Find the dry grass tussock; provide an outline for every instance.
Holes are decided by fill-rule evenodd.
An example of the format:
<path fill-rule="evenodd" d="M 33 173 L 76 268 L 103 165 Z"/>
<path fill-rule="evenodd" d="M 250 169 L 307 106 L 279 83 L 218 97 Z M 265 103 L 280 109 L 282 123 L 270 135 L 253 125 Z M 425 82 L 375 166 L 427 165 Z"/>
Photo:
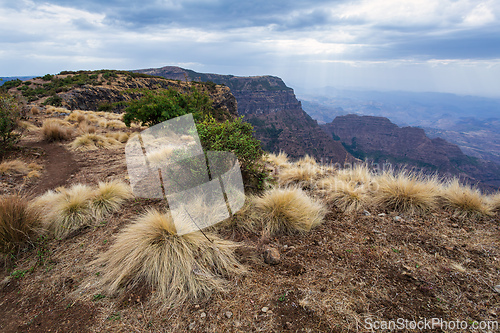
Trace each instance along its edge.
<path fill-rule="evenodd" d="M 127 127 L 123 121 L 116 119 L 110 119 L 112 120 L 106 119 L 101 119 L 97 121 L 97 125 L 100 127 L 104 128 L 119 129 L 123 129 Z"/>
<path fill-rule="evenodd" d="M 73 130 L 70 126 L 70 124 L 66 122 L 59 119 L 48 119 L 43 122 L 42 128 L 42 132 L 45 140 L 50 142 L 55 141 L 61 141 L 68 140 L 72 137 Z"/>
<path fill-rule="evenodd" d="M 86 134 L 92 134 L 96 133 L 96 128 L 86 121 L 83 121 L 78 124 L 78 131 L 79 135 Z"/>
<path fill-rule="evenodd" d="M 493 214 L 492 206 L 488 204 L 486 197 L 482 195 L 481 191 L 479 189 L 466 185 L 461 184 L 458 179 L 453 179 L 446 184 L 441 193 L 442 202 L 444 207 L 454 212 L 455 215 L 462 218 L 488 216 Z"/>
<path fill-rule="evenodd" d="M 318 186 L 324 194 L 329 202 L 331 202 L 341 210 L 346 213 L 358 212 L 365 209 L 370 203 L 369 188 L 364 184 L 360 184 L 356 182 L 338 178 L 335 176 L 331 176 L 318 181 Z"/>
<path fill-rule="evenodd" d="M 342 169 L 338 170 L 336 174 L 336 178 L 343 181 L 357 183 L 358 185 L 363 184 L 367 185 L 372 183 L 375 181 L 373 172 L 369 169 L 368 165 L 364 164 L 357 164 L 352 167 Z"/>
<path fill-rule="evenodd" d="M 500 211 L 500 193 L 497 193 L 497 194 L 489 196 L 489 204 L 491 208 L 494 212 L 499 213 Z"/>
<path fill-rule="evenodd" d="M 327 210 L 323 203 L 308 196 L 302 189 L 294 187 L 277 188 L 267 191 L 261 196 L 251 198 L 251 207 L 250 218 L 260 222 L 262 226 L 264 234 L 274 235 L 282 233 L 305 232 L 322 223 Z"/>
<path fill-rule="evenodd" d="M 251 197 L 247 197 L 245 203 L 241 209 L 234 213 L 232 218 L 222 220 L 222 221 L 214 225 L 214 230 L 218 230 L 223 229 L 237 230 L 249 232 L 258 232 L 262 226 L 262 224 L 255 215 L 252 219 L 252 212 L 255 210 L 251 202 Z"/>
<path fill-rule="evenodd" d="M 125 201 L 133 197 L 130 186 L 120 181 L 113 180 L 108 182 L 99 182 L 98 186 L 92 199 L 92 206 L 94 211 L 100 216 L 113 212 L 118 210 Z"/>
<path fill-rule="evenodd" d="M 39 107 L 35 106 L 32 106 L 30 109 L 30 111 L 32 115 L 36 115 L 40 114 L 40 110 Z"/>
<path fill-rule="evenodd" d="M 35 176 L 40 175 L 39 171 L 44 168 L 38 164 L 34 162 L 28 164 L 23 161 L 17 159 L 15 160 L 5 161 L 0 164 L 0 174 L 11 175 L 23 175 L 31 177 Z"/>
<path fill-rule="evenodd" d="M 323 169 L 315 165 L 309 164 L 301 166 L 292 165 L 284 169 L 280 170 L 278 177 L 278 185 L 283 186 L 293 185 L 295 184 L 302 187 L 305 187 L 313 185 L 317 179 L 323 175 Z"/>
<path fill-rule="evenodd" d="M 207 234 L 211 241 L 207 240 L 200 231 L 178 236 L 171 216 L 168 212 L 165 214 L 155 210 L 150 210 L 122 231 L 118 236 L 115 242 L 107 252 L 101 255 L 95 264 L 107 264 L 102 282 L 110 292 L 115 293 L 123 286 L 137 284 L 146 281 L 155 291 L 155 300 L 160 303 L 163 307 L 180 306 L 187 300 L 199 300 L 209 295 L 214 291 L 223 291 L 226 282 L 225 277 L 243 273 L 245 269 L 236 259 L 234 252 L 238 244 L 224 240 L 213 234 Z"/>
<path fill-rule="evenodd" d="M 296 166 L 317 166 L 318 164 L 315 158 L 310 156 L 310 155 L 307 154 L 301 158 L 296 162 L 295 163 Z"/>
<path fill-rule="evenodd" d="M 35 237 L 36 233 L 36 229 L 40 226 L 41 219 L 40 212 L 34 207 L 29 205 L 28 201 L 25 197 L 14 195 L 8 196 L 0 196 L 0 253 L 8 253 L 18 248 Z"/>
<path fill-rule="evenodd" d="M 279 167 L 286 167 L 289 165 L 289 161 L 288 156 L 285 152 L 281 151 L 280 152 L 279 154 L 269 153 L 265 158 L 267 161 Z"/>
<path fill-rule="evenodd" d="M 127 142 L 129 138 L 129 133 L 119 131 L 117 132 L 106 133 L 105 136 L 108 137 L 112 138 L 122 143 L 126 143 Z"/>
<path fill-rule="evenodd" d="M 60 107 L 56 107 L 49 105 L 45 107 L 45 113 L 48 114 L 55 114 L 53 113 L 59 114 L 63 114 L 68 113 L 68 115 L 71 111 L 65 108 Z"/>
<path fill-rule="evenodd" d="M 102 135 L 91 133 L 87 133 L 79 136 L 69 144 L 70 149 L 78 151 L 83 151 L 96 150 L 100 148 L 109 149 L 114 149 L 122 147 L 122 143 L 112 137 L 107 137 Z"/>
<path fill-rule="evenodd" d="M 21 120 L 21 121 L 18 122 L 19 127 L 23 130 L 30 132 L 37 131 L 41 129 L 30 122 Z"/>
<path fill-rule="evenodd" d="M 119 120 L 108 120 L 106 126 L 106 128 L 117 129 L 122 129 L 127 128 L 127 127 L 124 122 L 123 122 Z"/>
<path fill-rule="evenodd" d="M 377 177 L 377 189 L 373 194 L 374 198 L 374 202 L 382 208 L 393 210 L 398 212 L 411 214 L 420 213 L 425 213 L 433 210 L 437 208 L 441 185 L 435 177 L 427 177 L 423 175 L 405 171 L 394 172 L 388 170 Z"/>
<path fill-rule="evenodd" d="M 146 156 L 149 162 L 150 163 L 155 166 L 159 166 L 164 164 L 173 154 L 175 150 L 174 148 L 166 146 L 167 147 L 162 147 L 162 148 L 149 153 Z"/>
<path fill-rule="evenodd" d="M 72 112 L 71 113 L 71 114 L 65 117 L 65 120 L 68 121 L 74 121 L 78 123 L 86 122 L 87 120 L 87 115 L 82 111 L 77 110 Z"/>
<path fill-rule="evenodd" d="M 33 206 L 38 208 L 43 214 L 43 219 L 42 224 L 44 231 L 51 233 L 57 238 L 62 238 L 66 237 L 71 233 L 86 225 L 90 225 L 98 219 L 106 214 L 117 210 L 125 200 L 131 197 L 131 192 L 128 185 L 117 181 L 111 181 L 109 182 L 99 183 L 98 187 L 94 188 L 90 186 L 79 184 L 74 185 L 69 188 L 59 188 L 55 191 L 49 191 L 37 198 L 33 202 Z"/>

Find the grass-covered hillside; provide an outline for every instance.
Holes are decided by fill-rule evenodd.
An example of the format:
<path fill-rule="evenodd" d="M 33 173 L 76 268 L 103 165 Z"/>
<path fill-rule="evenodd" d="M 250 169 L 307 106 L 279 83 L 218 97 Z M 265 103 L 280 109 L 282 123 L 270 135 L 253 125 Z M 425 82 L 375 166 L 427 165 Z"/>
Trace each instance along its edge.
<path fill-rule="evenodd" d="M 400 318 L 417 321 L 436 317 L 471 324 L 496 319 L 500 310 L 499 218 L 500 194 L 485 196 L 478 190 L 453 180 L 441 180 L 407 172 L 379 171 L 364 165 L 322 165 L 308 155 L 293 163 L 285 154 L 265 155 L 248 170 L 265 165 L 267 176 L 262 184 L 251 183 L 243 208 L 230 218 L 201 232 L 178 235 L 167 205 L 163 200 L 135 198 L 129 188 L 124 149 L 127 140 L 145 127 L 134 121 L 127 128 L 122 114 L 102 111 L 74 110 L 36 104 L 21 119 L 17 119 L 10 146 L 3 154 L 0 164 L 0 332 L 343 332 L 366 331 L 365 323 Z M 236 139 L 243 127 L 207 120 L 198 130 L 212 149 L 221 147 L 250 156 L 249 139 Z M 15 119 L 16 109 L 6 102 L 10 110 L 5 119 Z M 231 142 L 224 141 L 228 133 L 234 136 Z M 202 214 L 211 208 L 199 206 Z"/>

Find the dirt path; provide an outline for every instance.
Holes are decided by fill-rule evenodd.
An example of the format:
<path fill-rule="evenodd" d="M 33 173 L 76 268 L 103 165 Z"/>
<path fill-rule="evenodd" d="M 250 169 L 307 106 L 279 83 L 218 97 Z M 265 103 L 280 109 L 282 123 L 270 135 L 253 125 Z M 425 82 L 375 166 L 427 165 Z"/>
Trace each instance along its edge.
<path fill-rule="evenodd" d="M 41 141 L 43 142 L 31 142 L 26 144 L 28 147 L 41 149 L 43 153 L 44 163 L 44 169 L 40 181 L 31 188 L 30 191 L 33 195 L 38 195 L 43 193 L 48 190 L 56 188 L 65 185 L 71 176 L 78 172 L 81 166 L 74 158 L 72 153 L 59 144 L 57 143 L 50 143 Z"/>

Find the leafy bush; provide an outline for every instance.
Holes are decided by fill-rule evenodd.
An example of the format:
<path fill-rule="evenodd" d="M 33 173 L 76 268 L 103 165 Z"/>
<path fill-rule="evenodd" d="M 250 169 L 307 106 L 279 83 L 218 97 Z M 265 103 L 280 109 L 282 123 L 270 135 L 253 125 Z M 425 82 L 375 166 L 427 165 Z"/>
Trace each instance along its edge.
<path fill-rule="evenodd" d="M 129 102 L 129 106 L 125 109 L 124 122 L 128 127 L 133 120 L 139 122 L 145 126 L 151 126 L 173 118 L 187 114 L 192 113 L 195 119 L 199 119 L 204 115 L 210 114 L 213 110 L 211 101 L 207 94 L 201 93 L 195 87 L 188 93 L 182 93 L 172 89 L 165 90 L 161 89 L 154 91 L 141 91 L 143 98 Z"/>
<path fill-rule="evenodd" d="M 4 82 L 5 83 L 1 86 L 2 90 L 8 90 L 14 87 L 17 87 L 23 83 L 24 82 L 19 79 L 14 79 L 16 80 L 11 80 Z"/>
<path fill-rule="evenodd" d="M 61 107 L 63 99 L 59 96 L 58 95 L 54 95 L 46 99 L 46 101 L 42 104 L 45 105 L 50 105 L 58 107 Z"/>
<path fill-rule="evenodd" d="M 12 132 L 18 128 L 18 122 L 21 116 L 21 110 L 18 104 L 14 98 L 10 96 L 0 94 L 0 155 L 2 155 L 14 145 L 19 139 L 20 135 Z"/>
<path fill-rule="evenodd" d="M 241 117 L 232 121 L 218 122 L 211 116 L 207 116 L 200 122 L 196 124 L 199 137 L 202 145 L 205 151 L 228 151 L 232 152 L 237 156 L 245 183 L 249 187 L 261 191 L 264 187 L 264 182 L 267 177 L 261 158 L 264 152 L 261 148 L 260 141 L 253 137 L 253 127 L 248 123 L 243 122 Z"/>
<path fill-rule="evenodd" d="M 126 109 L 123 120 L 128 127 L 132 121 L 137 121 L 146 126 L 151 126 L 176 117 L 192 113 L 197 125 L 197 130 L 202 145 L 205 151 L 229 151 L 234 153 L 238 158 L 245 183 L 248 187 L 259 191 L 263 189 L 265 180 L 267 176 L 261 158 L 263 154 L 260 141 L 253 137 L 253 128 L 251 124 L 243 122 L 242 119 L 230 120 L 219 122 L 214 118 L 215 114 L 210 97 L 204 93 L 199 92 L 195 87 L 188 93 L 182 93 L 172 89 L 141 92 L 145 95 L 139 100 L 131 101 Z"/>

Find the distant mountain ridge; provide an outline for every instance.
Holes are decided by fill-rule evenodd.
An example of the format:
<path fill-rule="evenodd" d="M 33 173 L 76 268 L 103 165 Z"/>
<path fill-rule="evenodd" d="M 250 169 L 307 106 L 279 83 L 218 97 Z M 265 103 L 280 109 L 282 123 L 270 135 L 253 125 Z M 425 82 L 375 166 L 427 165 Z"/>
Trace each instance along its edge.
<path fill-rule="evenodd" d="M 36 76 L 16 76 L 12 77 L 0 77 L 0 86 L 2 86 L 5 82 L 13 80 L 17 80 L 18 79 L 22 81 L 29 80 L 35 77 Z"/>
<path fill-rule="evenodd" d="M 299 95 L 304 109 L 314 119 L 322 124 L 331 122 L 335 117 L 350 114 L 387 117 L 393 122 L 400 126 L 416 126 L 424 129 L 429 137 L 441 137 L 459 146 L 465 154 L 494 162 L 500 165 L 500 98 L 494 98 L 471 96 L 463 96 L 446 93 L 425 93 L 392 91 L 386 92 L 325 88 L 325 89 Z"/>
<path fill-rule="evenodd" d="M 404 164 L 428 171 L 438 171 L 442 174 L 458 176 L 471 182 L 480 182 L 498 190 L 500 186 L 500 167 L 494 163 L 470 157 L 464 154 L 457 145 L 452 144 L 441 138 L 428 138 L 423 129 L 415 127 L 400 127 L 383 117 L 351 115 L 337 116 L 331 123 L 321 125 L 322 129 L 345 146 L 355 157 L 362 159 L 369 158 L 378 163 L 389 162 L 395 164 Z"/>
<path fill-rule="evenodd" d="M 320 129 L 318 124 L 303 110 L 300 102 L 296 99 L 293 89 L 288 87 L 280 78 L 273 76 L 263 76 L 241 77 L 230 75 L 199 73 L 193 71 L 172 66 L 166 66 L 161 68 L 136 70 L 132 72 L 159 76 L 169 79 L 210 82 L 227 85 L 235 97 L 238 105 L 238 114 L 243 115 L 245 120 L 253 125 L 256 131 L 256 136 L 262 143 L 264 149 L 271 152 L 284 151 L 293 158 L 298 158 L 308 154 L 326 162 L 342 162 L 355 160 L 340 143 L 335 141 Z"/>

